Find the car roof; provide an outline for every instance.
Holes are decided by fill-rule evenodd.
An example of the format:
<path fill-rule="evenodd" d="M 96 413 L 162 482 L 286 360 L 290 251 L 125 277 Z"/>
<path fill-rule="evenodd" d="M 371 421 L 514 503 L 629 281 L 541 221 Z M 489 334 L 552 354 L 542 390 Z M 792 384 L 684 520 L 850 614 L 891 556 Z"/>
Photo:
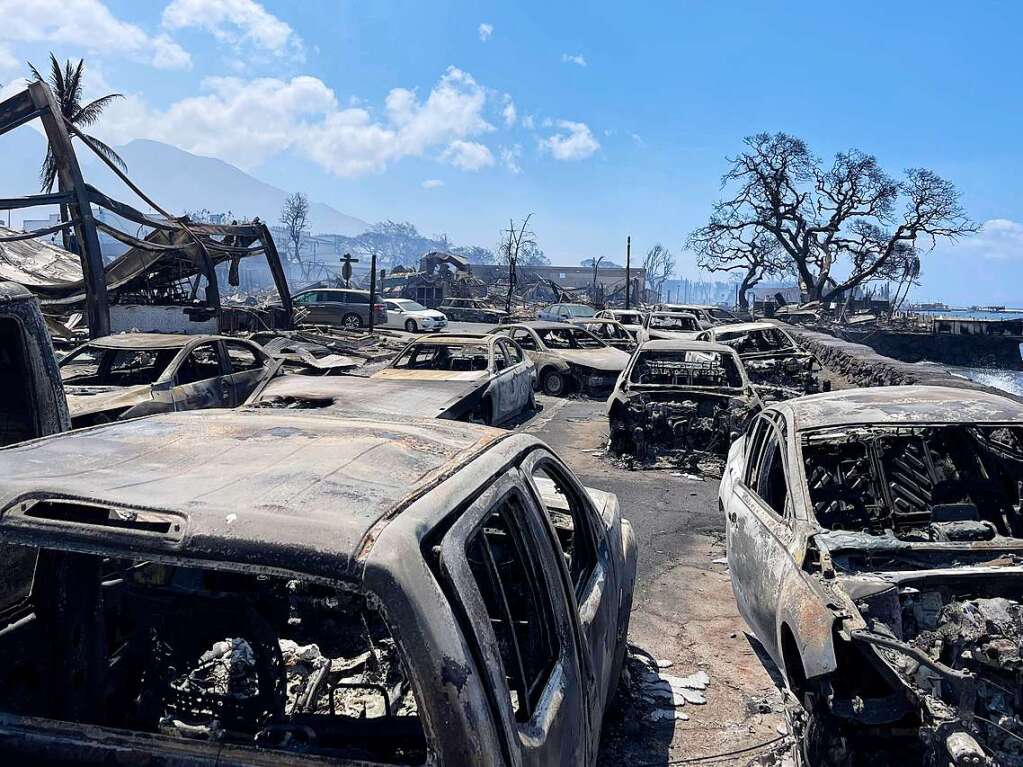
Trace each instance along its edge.
<path fill-rule="evenodd" d="M 207 410 L 164 414 L 68 432 L 8 447 L 0 451 L 6 468 L 0 480 L 0 521 L 7 522 L 7 510 L 22 498 L 62 498 L 126 508 L 178 514 L 186 518 L 183 540 L 173 547 L 178 556 L 297 571 L 329 578 L 355 575 L 383 527 L 404 508 L 511 433 L 456 421 L 394 416 L 355 417 L 331 411 L 229 411 Z M 166 547 L 167 541 L 132 541 L 141 548 Z M 74 537 L 63 522 L 53 536 Z"/>
<path fill-rule="evenodd" d="M 215 335 L 199 335 L 152 333 L 123 333 L 98 338 L 87 342 L 87 344 L 104 349 L 160 349 L 181 348 L 193 342 L 197 343 L 214 340 L 238 340 Z"/>
<path fill-rule="evenodd" d="M 734 323 L 721 325 L 711 328 L 706 331 L 716 335 L 717 333 L 746 332 L 771 328 L 781 331 L 784 330 L 773 323 L 759 322 L 747 322 L 745 323 Z"/>
<path fill-rule="evenodd" d="M 492 336 L 487 334 L 448 334 L 432 334 L 418 337 L 412 340 L 410 344 L 422 343 L 452 345 L 477 345 L 481 343 L 486 344 L 494 340 Z"/>
<path fill-rule="evenodd" d="M 529 321 L 503 326 L 504 327 L 526 327 L 534 330 L 553 329 L 563 329 L 566 327 L 573 327 L 571 323 L 565 322 L 558 322 L 537 320 L 535 321 Z"/>
<path fill-rule="evenodd" d="M 601 323 L 608 324 L 621 324 L 619 321 L 613 318 L 599 317 L 574 317 L 566 321 L 570 324 L 577 324 L 581 325 L 586 324 L 597 324 Z"/>
<path fill-rule="evenodd" d="M 718 352 L 730 355 L 735 355 L 735 350 L 728 346 L 704 341 L 689 340 L 681 339 L 677 340 L 653 339 L 641 343 L 635 351 L 639 352 L 646 351 L 685 351 Z"/>
<path fill-rule="evenodd" d="M 807 396 L 772 405 L 777 409 L 788 414 L 797 431 L 864 424 L 965 423 L 977 422 L 998 423 L 1023 421 L 1023 403 L 983 390 L 965 387 L 909 385 L 849 389 Z"/>

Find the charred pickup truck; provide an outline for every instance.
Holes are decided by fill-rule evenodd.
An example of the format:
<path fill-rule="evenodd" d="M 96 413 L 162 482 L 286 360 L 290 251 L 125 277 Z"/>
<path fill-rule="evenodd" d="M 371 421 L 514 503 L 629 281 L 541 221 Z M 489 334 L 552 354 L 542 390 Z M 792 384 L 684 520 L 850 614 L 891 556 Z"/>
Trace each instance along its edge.
<path fill-rule="evenodd" d="M 138 418 L 32 440 L 0 449 L 0 561 L 7 586 L 0 607 L 0 748 L 8 764 L 197 765 L 264 767 L 271 765 L 594 765 L 602 720 L 621 673 L 636 569 L 636 542 L 614 496 L 583 487 L 562 461 L 535 438 L 458 422 L 404 418 L 352 418 L 325 411 L 206 410 Z"/>
<path fill-rule="evenodd" d="M 747 379 L 738 355 L 729 347 L 702 342 L 653 340 L 638 345 L 608 402 L 611 451 L 617 453 L 628 453 L 643 459 L 660 449 L 724 454 L 733 438 L 744 429 L 748 421 L 761 407 L 760 399 Z"/>
<path fill-rule="evenodd" d="M 1023 763 L 1023 439 L 1023 405 L 997 395 L 969 389 L 912 386 L 860 389 L 811 396 L 769 405 L 731 449 L 720 490 L 732 582 L 740 612 L 806 709 L 800 757 L 808 765 L 897 765 L 1017 767 Z"/>
<path fill-rule="evenodd" d="M 819 379 L 821 365 L 813 354 L 802 349 L 786 331 L 772 324 L 760 322 L 716 326 L 705 331 L 696 337 L 701 340 L 723 344 L 734 348 L 742 360 L 750 379 L 765 399 L 784 399 L 820 392 L 822 388 Z"/>

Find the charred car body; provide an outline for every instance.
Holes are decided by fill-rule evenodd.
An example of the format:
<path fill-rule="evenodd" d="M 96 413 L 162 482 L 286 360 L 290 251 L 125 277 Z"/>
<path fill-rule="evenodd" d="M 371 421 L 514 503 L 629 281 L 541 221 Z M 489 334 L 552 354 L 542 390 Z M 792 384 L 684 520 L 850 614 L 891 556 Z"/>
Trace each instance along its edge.
<path fill-rule="evenodd" d="M 616 320 L 607 318 L 591 318 L 577 318 L 568 321 L 572 324 L 581 327 L 601 339 L 609 346 L 629 352 L 636 347 L 635 336 L 621 323 Z"/>
<path fill-rule="evenodd" d="M 510 316 L 508 312 L 490 305 L 481 300 L 469 298 L 449 298 L 437 307 L 437 310 L 444 314 L 449 321 L 462 322 L 473 322 L 491 324 L 506 322 Z"/>
<path fill-rule="evenodd" d="M 71 351 L 59 364 L 73 427 L 79 427 L 156 413 L 211 408 L 229 408 L 241 405 L 256 387 L 276 373 L 281 363 L 270 358 L 257 344 L 239 338 L 147 333 L 125 333 L 92 340 Z"/>
<path fill-rule="evenodd" d="M 937 387 L 884 387 L 815 395 L 768 406 L 732 448 L 719 494 L 726 521 L 729 566 L 740 612 L 803 703 L 808 717 L 802 748 L 808 764 L 1023 765 L 1023 553 L 1021 503 L 1023 480 L 1023 405 L 983 391 Z"/>
<path fill-rule="evenodd" d="M 367 385 L 362 392 L 365 398 L 389 396 L 394 398 L 388 407 L 402 408 L 405 413 L 420 413 L 416 401 L 431 392 L 444 400 L 434 400 L 432 404 L 451 418 L 472 419 L 491 425 L 502 423 L 534 408 L 534 393 L 537 377 L 534 364 L 518 345 L 510 339 L 493 335 L 451 334 L 438 334 L 420 338 L 408 344 L 389 365 L 371 376 L 371 384 L 382 383 L 391 385 L 392 392 L 377 391 Z M 399 394 L 397 384 L 408 390 L 408 395 Z M 357 408 L 357 399 L 352 404 Z"/>
<path fill-rule="evenodd" d="M 761 408 L 760 400 L 747 378 L 737 354 L 728 347 L 703 342 L 652 340 L 638 346 L 608 401 L 611 451 L 618 453 L 629 453 L 644 459 L 660 449 L 724 454 L 735 435 L 743 430 L 750 417 Z"/>
<path fill-rule="evenodd" d="M 539 387 L 548 395 L 559 396 L 575 391 L 598 393 L 610 390 L 621 372 L 628 365 L 629 356 L 626 352 L 612 347 L 582 328 L 571 324 L 534 321 L 503 326 L 492 333 L 508 336 L 519 345 L 532 360 L 536 368 Z"/>
<path fill-rule="evenodd" d="M 702 326 L 694 315 L 682 312 L 652 311 L 644 315 L 642 325 L 637 334 L 637 341 L 641 343 L 651 340 L 694 340 L 701 331 Z"/>
<path fill-rule="evenodd" d="M 206 411 L 151 416 L 38 439 L 4 449 L 0 496 L 0 549 L 8 586 L 0 612 L 0 749 L 13 764 L 346 765 L 366 764 L 587 765 L 595 762 L 603 715 L 621 672 L 636 565 L 636 541 L 613 496 L 584 488 L 560 460 L 533 437 L 438 420 L 344 418 L 331 413 Z"/>
<path fill-rule="evenodd" d="M 708 329 L 719 325 L 740 322 L 739 318 L 731 312 L 718 306 L 711 305 L 695 304 L 660 303 L 654 306 L 654 310 L 658 311 L 691 314 L 696 317 L 702 329 Z"/>
<path fill-rule="evenodd" d="M 822 391 L 819 376 L 821 365 L 813 354 L 802 349 L 785 330 L 769 323 L 757 322 L 732 324 L 714 327 L 700 334 L 697 339 L 723 344 L 734 348 L 742 360 L 751 381 L 757 386 L 762 397 L 773 399 L 784 399 Z"/>

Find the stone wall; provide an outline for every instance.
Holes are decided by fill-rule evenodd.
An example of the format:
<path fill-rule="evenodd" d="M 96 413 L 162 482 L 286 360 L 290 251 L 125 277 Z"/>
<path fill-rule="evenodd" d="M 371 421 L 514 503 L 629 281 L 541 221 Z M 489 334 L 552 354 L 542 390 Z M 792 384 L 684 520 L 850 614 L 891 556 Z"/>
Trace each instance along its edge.
<path fill-rule="evenodd" d="M 880 355 L 868 346 L 849 342 L 824 333 L 807 330 L 798 326 L 786 325 L 788 332 L 794 336 L 802 346 L 816 355 L 823 366 L 845 379 L 852 385 L 862 387 L 905 385 L 936 385 L 958 388 L 979 389 L 1015 399 L 1021 399 L 1002 390 L 978 384 L 952 374 L 945 365 L 927 362 L 908 363 Z"/>

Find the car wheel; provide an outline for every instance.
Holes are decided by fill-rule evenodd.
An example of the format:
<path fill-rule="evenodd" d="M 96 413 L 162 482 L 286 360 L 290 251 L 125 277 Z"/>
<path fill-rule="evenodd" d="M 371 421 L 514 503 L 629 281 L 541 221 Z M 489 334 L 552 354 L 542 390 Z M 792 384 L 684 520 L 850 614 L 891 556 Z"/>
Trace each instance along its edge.
<path fill-rule="evenodd" d="M 555 370 L 550 370 L 544 374 L 542 381 L 542 388 L 545 394 L 552 396 L 561 396 L 565 394 L 568 388 L 568 384 L 564 374 Z"/>
<path fill-rule="evenodd" d="M 344 314 L 342 321 L 342 326 L 347 329 L 356 329 L 361 328 L 363 324 L 360 316 L 354 313 Z"/>
<path fill-rule="evenodd" d="M 408 319 L 405 323 L 405 330 L 410 333 L 415 333 L 418 329 L 416 322 L 412 319 Z"/>

